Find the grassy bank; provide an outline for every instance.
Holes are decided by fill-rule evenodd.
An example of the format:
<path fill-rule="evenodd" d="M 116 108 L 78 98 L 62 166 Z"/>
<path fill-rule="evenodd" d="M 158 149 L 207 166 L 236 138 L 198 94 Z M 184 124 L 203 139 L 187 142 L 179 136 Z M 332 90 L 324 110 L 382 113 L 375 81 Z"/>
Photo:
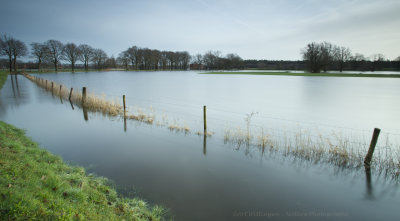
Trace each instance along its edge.
<path fill-rule="evenodd" d="M 66 164 L 58 157 L 51 154 L 26 137 L 23 131 L 0 121 L 0 169 L 1 173 L 0 180 L 0 220 L 119 220 L 161 220 L 165 210 L 158 206 L 150 207 L 143 201 L 139 199 L 120 198 L 114 189 L 107 185 L 107 179 L 86 174 L 83 168 L 70 166 Z"/>
<path fill-rule="evenodd" d="M 300 76 L 319 77 L 362 77 L 383 78 L 400 78 L 400 74 L 355 74 L 335 73 L 300 73 L 280 72 L 208 72 L 206 73 L 200 73 L 203 74 L 216 74 L 237 75 L 266 75 L 287 76 Z"/>
<path fill-rule="evenodd" d="M 7 71 L 0 71 L 0 89 L 1 89 L 5 82 L 7 78 L 9 72 Z"/>

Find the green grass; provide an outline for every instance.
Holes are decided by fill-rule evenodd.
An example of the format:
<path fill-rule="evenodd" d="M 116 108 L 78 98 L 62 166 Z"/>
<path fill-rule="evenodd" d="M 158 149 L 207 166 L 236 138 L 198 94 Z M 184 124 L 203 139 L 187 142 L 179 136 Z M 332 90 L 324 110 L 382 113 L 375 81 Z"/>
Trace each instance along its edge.
<path fill-rule="evenodd" d="M 0 71 L 0 89 L 2 88 L 8 76 L 9 72 L 7 71 Z"/>
<path fill-rule="evenodd" d="M 26 69 L 22 71 L 25 73 L 43 74 L 54 73 L 59 73 L 68 72 L 72 72 L 72 69 L 59 69 L 57 72 L 53 69 L 43 69 L 39 70 L 35 69 Z M 78 68 L 80 69 L 75 69 L 74 72 L 93 72 L 104 71 L 108 71 L 108 69 L 90 69 L 86 71 L 87 70 L 83 69 Z"/>
<path fill-rule="evenodd" d="M 320 77 L 362 77 L 383 78 L 400 78 L 400 74 L 355 74 L 335 73 L 300 73 L 280 72 L 208 72 L 206 73 L 200 73 L 203 74 L 216 74 L 237 75 L 266 75 L 287 76 L 301 76 Z"/>
<path fill-rule="evenodd" d="M 0 220 L 164 220 L 165 210 L 158 206 L 149 207 L 145 201 L 136 198 L 132 199 L 119 197 L 114 189 L 107 184 L 107 179 L 86 174 L 83 168 L 67 165 L 58 157 L 41 148 L 25 135 L 23 131 L 0 121 L 0 201 Z"/>

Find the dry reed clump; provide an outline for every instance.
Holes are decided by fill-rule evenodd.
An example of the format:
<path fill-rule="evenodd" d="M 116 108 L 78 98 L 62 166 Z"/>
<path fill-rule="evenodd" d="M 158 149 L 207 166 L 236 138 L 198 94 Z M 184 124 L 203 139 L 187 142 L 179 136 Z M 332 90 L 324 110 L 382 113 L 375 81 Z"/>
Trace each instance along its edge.
<path fill-rule="evenodd" d="M 123 113 L 123 107 L 116 101 L 107 101 L 105 95 L 102 95 L 101 97 L 94 94 L 89 94 L 89 96 L 88 94 L 84 103 L 82 103 L 83 108 L 86 108 L 92 111 L 96 112 L 100 112 L 106 115 L 115 116 L 117 116 Z M 82 95 L 78 95 L 77 100 L 82 100 Z"/>
<path fill-rule="evenodd" d="M 225 145 L 227 143 L 238 145 L 236 146 L 239 147 L 244 144 L 249 145 L 250 145 L 253 138 L 248 131 L 244 131 L 239 127 L 234 130 L 227 129 L 224 133 L 224 141 Z"/>
<path fill-rule="evenodd" d="M 170 124 L 168 127 L 169 130 L 171 131 L 178 132 L 182 132 L 186 134 L 189 134 L 190 132 L 190 128 L 187 126 L 179 126 L 175 124 Z"/>
<path fill-rule="evenodd" d="M 104 95 L 98 96 L 92 93 L 87 95 L 85 100 L 83 100 L 82 94 L 78 92 L 73 90 L 71 94 L 70 89 L 63 85 L 52 82 L 36 77 L 31 76 L 26 74 L 25 77 L 26 77 L 35 83 L 40 87 L 44 88 L 45 90 L 49 91 L 55 96 L 57 96 L 64 100 L 68 100 L 72 103 L 87 110 L 95 112 L 99 112 L 103 114 L 112 116 L 116 116 L 120 115 L 123 111 L 122 106 L 118 102 L 114 101 L 108 101 Z"/>
<path fill-rule="evenodd" d="M 301 130 L 295 134 L 285 133 L 274 136 L 264 132 L 263 127 L 259 132 L 260 134 L 256 140 L 250 135 L 248 128 L 244 129 L 238 128 L 234 130 L 230 129 L 226 129 L 224 135 L 224 144 L 233 144 L 238 151 L 241 145 L 258 147 L 263 156 L 266 146 L 271 151 L 279 151 L 283 156 L 290 157 L 297 159 L 301 159 L 315 163 L 327 163 L 332 164 L 341 168 L 352 168 L 356 169 L 363 168 L 365 156 L 370 144 L 363 142 L 354 142 L 355 139 L 335 134 L 322 136 L 321 133 L 317 136 L 306 130 Z M 373 168 L 380 173 L 383 173 L 397 179 L 400 177 L 400 147 L 388 143 L 383 147 L 384 153 L 375 150 L 373 161 Z M 247 147 L 244 151 L 248 152 Z"/>

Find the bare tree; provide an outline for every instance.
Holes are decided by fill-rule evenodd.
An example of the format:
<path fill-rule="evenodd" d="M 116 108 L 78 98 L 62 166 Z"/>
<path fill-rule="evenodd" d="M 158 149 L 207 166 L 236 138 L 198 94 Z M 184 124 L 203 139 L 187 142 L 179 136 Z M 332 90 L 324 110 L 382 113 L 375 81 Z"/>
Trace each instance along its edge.
<path fill-rule="evenodd" d="M 128 70 L 129 59 L 129 55 L 127 51 L 124 51 L 120 53 L 117 59 L 117 63 L 118 63 L 124 66 L 125 70 Z"/>
<path fill-rule="evenodd" d="M 364 67 L 362 67 L 367 65 L 365 65 L 367 58 L 366 60 L 365 56 L 359 53 L 355 53 L 350 59 L 351 63 L 351 68 L 354 70 L 359 70 L 359 69 L 363 70 Z"/>
<path fill-rule="evenodd" d="M 74 72 L 75 68 L 75 64 L 78 59 L 80 58 L 81 54 L 81 53 L 78 47 L 73 43 L 68 43 L 64 46 L 63 53 L 63 59 L 69 61 L 71 64 L 72 72 Z"/>
<path fill-rule="evenodd" d="M 12 52 L 13 56 L 13 64 L 15 73 L 17 71 L 17 67 L 16 62 L 18 57 L 22 57 L 26 55 L 27 55 L 28 51 L 27 47 L 24 42 L 23 42 L 19 40 L 14 40 L 13 43 L 14 43 Z"/>
<path fill-rule="evenodd" d="M 135 67 L 136 71 L 138 69 L 138 65 L 139 65 L 141 59 L 140 57 L 139 48 L 135 46 L 133 46 L 129 48 L 124 52 L 127 54 L 125 54 L 131 63 L 132 67 Z"/>
<path fill-rule="evenodd" d="M 33 42 L 32 44 L 31 42 L 31 56 L 37 60 L 38 66 L 38 70 L 40 70 L 41 66 L 41 65 L 46 59 L 49 53 L 49 51 L 46 45 L 42 43 L 37 43 Z"/>
<path fill-rule="evenodd" d="M 21 41 L 13 38 L 5 34 L 0 37 L 0 50 L 2 55 L 4 55 L 8 56 L 9 60 L 9 67 L 10 72 L 12 72 L 12 68 L 13 66 L 16 73 L 17 69 L 17 65 L 16 65 L 18 57 L 22 57 L 26 55 L 28 51 L 27 47 L 24 42 Z"/>
<path fill-rule="evenodd" d="M 181 59 L 182 68 L 180 69 L 186 70 L 188 69 L 190 60 L 191 60 L 191 58 L 190 54 L 186 51 L 182 52 L 181 51 L 180 61 Z"/>
<path fill-rule="evenodd" d="M 335 46 L 330 43 L 326 42 L 318 43 L 312 42 L 307 45 L 301 52 L 302 55 L 307 64 L 307 70 L 313 73 L 318 73 L 322 70 L 326 72 L 328 68 L 328 65 L 333 61 L 334 57 L 334 50 Z"/>
<path fill-rule="evenodd" d="M 101 49 L 94 49 L 93 51 L 92 58 L 91 58 L 93 62 L 94 62 L 97 69 L 101 69 L 103 65 L 106 61 L 108 57 L 106 53 Z"/>
<path fill-rule="evenodd" d="M 243 60 L 239 55 L 235 54 L 228 54 L 227 53 L 226 58 L 228 62 L 228 66 L 227 69 L 239 69 L 243 68 Z"/>
<path fill-rule="evenodd" d="M 8 56 L 9 60 L 9 71 L 12 72 L 12 60 L 13 52 L 12 54 L 13 43 L 14 39 L 11 37 L 5 34 L 4 34 L 0 36 L 0 51 L 1 55 L 5 55 Z"/>
<path fill-rule="evenodd" d="M 343 71 L 344 63 L 350 60 L 351 56 L 351 52 L 349 48 L 343 47 L 335 47 L 335 51 L 334 53 L 335 59 L 338 63 L 339 67 L 339 71 L 341 72 Z"/>
<path fill-rule="evenodd" d="M 385 59 L 384 55 L 379 53 L 378 54 L 374 54 L 370 56 L 372 64 L 371 71 L 373 72 L 380 69 L 381 64 Z"/>
<path fill-rule="evenodd" d="M 49 50 L 49 55 L 53 64 L 54 64 L 55 69 L 56 73 L 58 70 L 58 66 L 62 58 L 64 46 L 63 45 L 60 41 L 54 40 L 48 40 L 46 43 L 47 46 Z"/>
<path fill-rule="evenodd" d="M 90 46 L 86 44 L 82 44 L 78 46 L 78 48 L 81 53 L 80 57 L 79 57 L 82 62 L 84 62 L 84 67 L 85 71 L 88 71 L 89 62 L 93 53 L 93 48 Z"/>

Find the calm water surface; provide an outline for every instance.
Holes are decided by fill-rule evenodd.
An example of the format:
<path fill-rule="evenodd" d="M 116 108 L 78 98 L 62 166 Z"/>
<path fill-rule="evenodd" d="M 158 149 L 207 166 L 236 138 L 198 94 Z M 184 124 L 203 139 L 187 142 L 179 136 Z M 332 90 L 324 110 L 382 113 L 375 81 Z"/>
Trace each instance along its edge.
<path fill-rule="evenodd" d="M 270 131 L 295 131 L 299 127 L 322 132 L 336 131 L 346 134 L 369 137 L 373 127 L 380 127 L 394 142 L 398 138 L 400 117 L 399 113 L 400 79 L 297 77 L 275 76 L 246 76 L 204 75 L 193 72 L 93 72 L 87 73 L 42 74 L 41 77 L 67 85 L 76 89 L 86 86 L 90 92 L 121 100 L 122 94 L 126 95 L 130 112 L 140 111 L 155 113 L 156 120 L 188 126 L 193 131 L 189 134 L 171 132 L 165 127 L 128 121 L 125 132 L 123 119 L 111 118 L 90 112 L 86 121 L 82 110 L 60 100 L 21 76 L 16 79 L 10 76 L 0 92 L 0 120 L 27 130 L 27 134 L 51 152 L 59 155 L 68 162 L 86 167 L 90 171 L 109 178 L 116 184 L 120 192 L 127 196 L 140 196 L 152 203 L 160 204 L 168 208 L 176 220 L 265 220 L 269 218 L 273 220 L 399 220 L 398 208 L 400 197 L 397 183 L 373 173 L 369 183 L 363 171 L 348 171 L 329 165 L 312 164 L 298 159 L 283 157 L 273 152 L 262 153 L 256 149 L 237 148 L 222 141 L 225 128 L 244 127 L 246 114 L 256 113 L 251 121 L 255 128 L 259 125 Z M 216 134 L 206 139 L 193 133 L 202 130 L 202 105 L 208 105 L 208 128 Z"/>

